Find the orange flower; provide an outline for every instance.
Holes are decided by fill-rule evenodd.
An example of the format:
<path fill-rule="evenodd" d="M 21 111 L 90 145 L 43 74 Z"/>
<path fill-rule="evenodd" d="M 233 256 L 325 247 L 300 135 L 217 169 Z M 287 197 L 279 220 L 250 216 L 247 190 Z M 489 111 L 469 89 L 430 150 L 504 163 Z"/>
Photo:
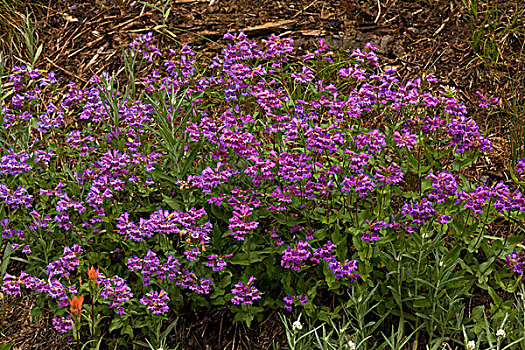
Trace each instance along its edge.
<path fill-rule="evenodd" d="M 88 268 L 88 275 L 90 280 L 94 280 L 97 281 L 98 279 L 99 273 L 99 269 L 95 270 L 94 267 L 90 267 L 92 268 Z"/>
<path fill-rule="evenodd" d="M 76 295 L 74 296 L 73 296 L 72 300 L 69 300 L 70 304 L 70 308 L 72 316 L 77 319 L 80 317 L 82 305 L 84 298 L 84 297 L 82 294 L 79 299 Z"/>

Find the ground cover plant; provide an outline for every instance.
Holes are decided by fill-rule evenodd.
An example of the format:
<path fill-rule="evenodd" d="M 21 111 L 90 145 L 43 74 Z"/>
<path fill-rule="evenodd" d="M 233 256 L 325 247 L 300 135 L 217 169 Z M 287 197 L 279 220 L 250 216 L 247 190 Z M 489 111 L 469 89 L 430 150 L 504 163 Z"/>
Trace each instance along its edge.
<path fill-rule="evenodd" d="M 470 117 L 454 89 L 440 84 L 432 74 L 408 79 L 397 75 L 394 68 L 380 64 L 373 42 L 348 54 L 336 53 L 322 40 L 315 51 L 296 57 L 293 40 L 272 36 L 261 46 L 239 33 L 226 34 L 222 53 L 211 62 L 201 61 L 188 45 L 164 53 L 152 33 L 138 37 L 125 52 L 128 79 L 119 81 L 111 72 L 95 76 L 84 89 L 70 84 L 65 91 L 58 88 L 53 73 L 37 69 L 31 61 L 14 68 L 3 91 L 1 185 L 3 258 L 2 291 L 6 295 L 35 294 L 39 301 L 32 313 L 53 312 L 55 331 L 74 338 L 74 347 L 164 347 L 182 309 L 228 309 L 237 321 L 254 326 L 270 310 L 281 310 L 295 322 L 286 328 L 289 348 L 422 348 L 516 348 L 523 345 L 523 311 L 520 256 L 524 202 L 520 190 L 525 160 L 519 159 L 512 170 L 516 184 L 482 183 L 468 174 L 478 159 L 491 152 L 491 141 Z M 480 108 L 499 109 L 499 99 L 479 93 Z M 466 309 L 465 299 L 482 291 L 491 298 Z M 505 229 L 503 233 L 493 231 L 496 224 Z"/>

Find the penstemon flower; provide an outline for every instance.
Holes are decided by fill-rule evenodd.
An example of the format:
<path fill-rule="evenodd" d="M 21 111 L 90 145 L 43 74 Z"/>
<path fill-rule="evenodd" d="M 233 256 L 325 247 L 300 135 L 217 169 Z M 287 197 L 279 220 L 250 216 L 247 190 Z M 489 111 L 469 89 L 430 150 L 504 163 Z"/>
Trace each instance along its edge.
<path fill-rule="evenodd" d="M 522 274 L 523 270 L 522 266 L 525 265 L 525 263 L 521 258 L 516 252 L 514 252 L 508 255 L 505 255 L 506 263 L 507 265 L 513 272 Z"/>
<path fill-rule="evenodd" d="M 55 317 L 52 319 L 52 323 L 55 329 L 56 330 L 60 333 L 66 333 L 71 329 L 73 328 L 73 324 L 74 324 L 72 319 L 69 315 L 65 317 Z"/>
<path fill-rule="evenodd" d="M 152 311 L 153 314 L 156 315 L 163 313 L 165 313 L 169 311 L 168 303 L 170 299 L 165 291 L 161 290 L 161 292 L 151 291 L 144 296 L 140 299 L 140 303 L 146 306 L 148 310 Z"/>
<path fill-rule="evenodd" d="M 253 301 L 260 299 L 259 290 L 252 284 L 256 279 L 255 277 L 251 276 L 246 284 L 243 284 L 240 280 L 231 291 L 234 295 L 231 302 L 236 305 L 249 305 L 253 304 Z"/>

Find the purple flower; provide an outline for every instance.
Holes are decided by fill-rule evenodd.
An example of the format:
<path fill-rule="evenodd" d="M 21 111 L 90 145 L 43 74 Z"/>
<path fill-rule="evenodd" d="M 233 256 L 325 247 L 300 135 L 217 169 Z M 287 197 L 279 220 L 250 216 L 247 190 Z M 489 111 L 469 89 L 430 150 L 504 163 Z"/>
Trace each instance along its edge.
<path fill-rule="evenodd" d="M 311 70 L 306 67 L 308 66 L 302 66 L 302 71 L 299 73 L 293 73 L 292 72 L 291 77 L 295 82 L 300 83 L 304 83 L 312 81 L 314 77 L 314 72 Z"/>
<path fill-rule="evenodd" d="M 280 168 L 278 172 L 278 176 L 282 176 L 283 180 L 292 182 L 304 180 L 310 178 L 312 175 L 311 171 L 313 166 L 311 162 L 311 157 L 306 155 L 302 153 L 298 154 L 293 154 L 286 152 L 284 152 L 279 155 L 279 162 Z"/>
<path fill-rule="evenodd" d="M 483 214 L 483 207 L 490 198 L 490 188 L 483 184 L 478 187 L 478 188 L 467 193 L 465 190 L 461 190 L 457 195 L 457 197 L 455 201 L 456 203 L 465 202 L 464 208 L 472 210 L 476 214 Z"/>
<path fill-rule="evenodd" d="M 110 300 L 110 307 L 112 308 L 117 307 L 117 314 L 124 314 L 125 312 L 123 308 L 121 308 L 122 304 L 128 301 L 133 297 L 133 293 L 131 292 L 131 288 L 127 285 L 125 280 L 118 276 L 116 276 L 111 279 L 106 279 L 99 277 L 99 285 L 101 286 L 101 290 L 100 294 L 103 299 Z"/>
<path fill-rule="evenodd" d="M 32 168 L 31 166 L 25 163 L 29 159 L 29 155 L 24 151 L 17 153 L 14 152 L 13 149 L 9 149 L 8 154 L 4 155 L 0 158 L 0 174 L 8 174 L 13 175 L 21 173 L 25 173 L 29 172 Z"/>
<path fill-rule="evenodd" d="M 294 300 L 295 297 L 290 295 L 287 296 L 283 298 L 283 300 L 285 303 L 284 309 L 290 312 L 292 311 L 292 308 Z"/>
<path fill-rule="evenodd" d="M 369 152 L 373 154 L 381 150 L 386 146 L 385 135 L 377 129 L 371 131 L 367 134 L 362 133 L 355 137 L 355 142 L 358 148 L 361 149 L 365 148 L 368 144 Z"/>
<path fill-rule="evenodd" d="M 337 279 L 345 278 L 350 280 L 351 282 L 357 279 L 360 275 L 351 272 L 357 269 L 357 261 L 353 260 L 345 260 L 344 262 L 340 262 L 333 258 L 330 262 L 328 267 L 334 274 Z"/>
<path fill-rule="evenodd" d="M 152 314 L 156 315 L 170 311 L 167 304 L 170 300 L 167 293 L 163 290 L 159 291 L 161 292 L 151 291 L 144 296 L 140 299 L 140 303 L 146 306 L 148 310 L 152 311 Z"/>
<path fill-rule="evenodd" d="M 6 205 L 10 206 L 13 210 L 19 208 L 23 206 L 27 209 L 32 207 L 31 203 L 33 200 L 33 196 L 29 194 L 24 187 L 20 186 L 14 191 L 9 190 L 5 184 L 0 184 L 0 199 L 3 199 Z"/>
<path fill-rule="evenodd" d="M 228 254 L 223 258 L 216 255 L 209 255 L 208 257 L 208 261 L 206 264 L 207 267 L 211 267 L 213 271 L 222 271 L 227 265 L 227 264 L 224 259 L 225 258 L 233 256 L 232 254 Z"/>
<path fill-rule="evenodd" d="M 292 308 L 294 304 L 294 301 L 299 301 L 301 305 L 303 305 L 307 303 L 309 301 L 308 298 L 303 295 L 301 296 L 295 296 L 289 295 L 285 297 L 284 296 L 283 300 L 285 303 L 284 309 L 290 312 L 292 311 Z"/>
<path fill-rule="evenodd" d="M 209 167 L 207 167 L 202 171 L 201 175 L 194 175 L 191 179 L 192 185 L 197 187 L 202 188 L 204 193 L 211 193 L 211 189 L 218 186 L 223 182 L 228 180 L 231 177 L 237 173 L 237 171 L 233 171 L 229 168 L 222 170 L 220 170 L 223 164 L 222 162 L 218 162 L 215 171 Z M 190 179 L 187 180 L 190 182 Z"/>
<path fill-rule="evenodd" d="M 414 226 L 408 227 L 409 230 L 417 230 L 419 226 L 426 224 L 428 220 L 434 216 L 436 212 L 432 204 L 427 198 L 423 198 L 419 204 L 413 201 L 413 200 L 409 203 L 405 203 L 402 209 L 402 214 L 405 218 L 412 217 L 410 224 Z"/>
<path fill-rule="evenodd" d="M 405 132 L 402 134 L 397 131 L 394 131 L 394 138 L 395 142 L 398 147 L 407 147 L 408 151 L 412 149 L 416 146 L 417 142 L 417 134 L 414 134 L 409 132 Z"/>
<path fill-rule="evenodd" d="M 185 269 L 182 272 L 181 276 L 176 280 L 175 285 L 188 289 L 198 294 L 209 294 L 211 289 L 211 285 L 213 285 L 213 281 L 211 279 L 207 279 L 203 277 L 198 278 L 193 271 Z"/>
<path fill-rule="evenodd" d="M 313 256 L 311 259 L 313 262 L 320 263 L 320 259 L 324 261 L 329 262 L 334 256 L 332 252 L 338 247 L 334 244 L 330 241 L 329 241 L 320 248 L 314 250 L 313 252 Z"/>
<path fill-rule="evenodd" d="M 346 175 L 344 179 L 341 183 L 342 189 L 341 187 L 342 192 L 349 193 L 353 189 L 354 191 L 359 193 L 359 198 L 365 197 L 374 189 L 376 185 L 371 179 L 369 175 L 363 172 L 360 172 L 357 177 L 352 176 L 348 178 Z"/>
<path fill-rule="evenodd" d="M 181 274 L 178 268 L 180 265 L 179 261 L 170 254 L 168 257 L 167 262 L 162 264 L 160 260 L 154 252 L 150 250 L 148 250 L 147 254 L 141 259 L 136 256 L 128 259 L 127 266 L 132 271 L 139 271 L 142 275 L 143 286 L 149 285 L 152 277 L 158 280 L 163 280 L 167 278 L 172 281 Z"/>
<path fill-rule="evenodd" d="M 73 326 L 73 322 L 72 318 L 69 315 L 65 317 L 54 317 L 52 320 L 53 327 L 60 333 L 67 333 Z"/>
<path fill-rule="evenodd" d="M 373 178 L 379 183 L 385 183 L 386 185 L 393 184 L 397 184 L 401 182 L 404 176 L 400 168 L 393 164 L 389 164 L 388 168 L 382 166 L 376 167 L 376 173 Z"/>
<path fill-rule="evenodd" d="M 295 271 L 300 271 L 301 267 L 305 265 L 308 259 L 311 255 L 309 242 L 300 240 L 294 248 L 292 248 L 289 246 L 284 250 L 281 262 L 281 266 L 291 269 Z"/>
<path fill-rule="evenodd" d="M 46 269 L 46 272 L 49 276 L 50 279 L 57 275 L 63 277 L 71 275 L 69 271 L 74 271 L 79 265 L 78 255 L 83 251 L 81 247 L 76 244 L 71 247 L 65 247 L 63 251 L 63 256 L 57 260 L 49 263 Z"/>
<path fill-rule="evenodd" d="M 259 222 L 255 221 L 248 221 L 248 219 L 252 214 L 252 208 L 247 205 L 236 206 L 238 209 L 233 212 L 233 217 L 229 220 L 230 223 L 227 229 L 231 230 L 230 235 L 234 236 L 238 240 L 244 240 L 244 237 L 254 230 L 259 226 Z"/>
<path fill-rule="evenodd" d="M 162 56 L 160 51 L 155 44 L 156 39 L 151 31 L 149 33 L 141 35 L 135 39 L 130 43 L 130 46 L 135 53 L 142 54 L 143 59 L 149 62 L 153 62 L 154 56 Z"/>
<path fill-rule="evenodd" d="M 523 174 L 525 170 L 525 157 L 520 159 L 519 159 L 517 164 L 516 165 L 517 173 L 519 174 Z"/>
<path fill-rule="evenodd" d="M 445 171 L 441 171 L 436 175 L 431 172 L 426 178 L 428 179 L 432 179 L 432 187 L 431 185 L 432 193 L 427 198 L 435 199 L 437 203 L 443 202 L 452 196 L 456 196 L 457 188 L 456 176 L 452 174 Z"/>
<path fill-rule="evenodd" d="M 247 283 L 243 284 L 240 280 L 234 287 L 231 292 L 235 295 L 231 302 L 236 305 L 249 305 L 253 304 L 253 301 L 260 299 L 259 290 L 251 284 L 257 279 L 255 277 L 251 276 Z"/>
<path fill-rule="evenodd" d="M 525 261 L 524 263 L 516 252 L 511 253 L 513 254 L 505 255 L 507 265 L 513 272 L 522 274 L 523 272 L 522 266 L 525 265 Z"/>
<path fill-rule="evenodd" d="M 21 293 L 21 289 L 20 289 L 22 281 L 21 278 L 18 278 L 7 273 L 5 273 L 1 290 L 8 295 L 20 295 Z"/>

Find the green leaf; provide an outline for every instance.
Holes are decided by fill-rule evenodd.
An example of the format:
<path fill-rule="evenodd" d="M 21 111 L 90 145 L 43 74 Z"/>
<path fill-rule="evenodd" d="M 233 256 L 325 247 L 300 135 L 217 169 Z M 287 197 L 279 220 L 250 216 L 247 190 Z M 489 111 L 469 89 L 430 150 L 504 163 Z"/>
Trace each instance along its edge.
<path fill-rule="evenodd" d="M 492 299 L 495 305 L 499 305 L 500 304 L 502 299 L 501 298 L 492 287 L 488 286 L 487 287 L 488 292 Z"/>
<path fill-rule="evenodd" d="M 32 320 L 32 322 L 36 322 L 41 319 L 42 313 L 42 308 L 37 306 L 33 306 L 31 309 L 30 313 Z"/>
<path fill-rule="evenodd" d="M 180 204 L 177 200 L 167 196 L 168 195 L 162 194 L 163 202 L 167 204 L 171 209 L 176 210 L 180 210 Z"/>
<path fill-rule="evenodd" d="M 235 265 L 241 265 L 245 266 L 250 265 L 253 263 L 262 261 L 265 257 L 259 252 L 252 252 L 251 251 L 249 259 L 247 253 L 240 253 L 235 256 L 235 259 L 230 259 L 230 264 Z"/>
<path fill-rule="evenodd" d="M 416 308 L 426 308 L 432 306 L 432 305 L 431 301 L 423 297 L 416 299 L 415 301 L 414 299 L 413 306 Z"/>
<path fill-rule="evenodd" d="M 111 323 L 109 328 L 109 332 L 113 332 L 112 331 L 123 327 L 124 326 L 123 322 L 121 318 L 114 318 Z"/>
<path fill-rule="evenodd" d="M 133 328 L 128 324 L 122 329 L 121 333 L 122 335 L 126 334 L 130 336 L 131 339 L 135 338 L 134 337 Z"/>
<path fill-rule="evenodd" d="M 179 176 L 184 177 L 187 173 L 190 167 L 193 163 L 197 156 L 202 146 L 202 140 L 192 151 L 186 160 L 186 162 L 183 167 Z"/>

